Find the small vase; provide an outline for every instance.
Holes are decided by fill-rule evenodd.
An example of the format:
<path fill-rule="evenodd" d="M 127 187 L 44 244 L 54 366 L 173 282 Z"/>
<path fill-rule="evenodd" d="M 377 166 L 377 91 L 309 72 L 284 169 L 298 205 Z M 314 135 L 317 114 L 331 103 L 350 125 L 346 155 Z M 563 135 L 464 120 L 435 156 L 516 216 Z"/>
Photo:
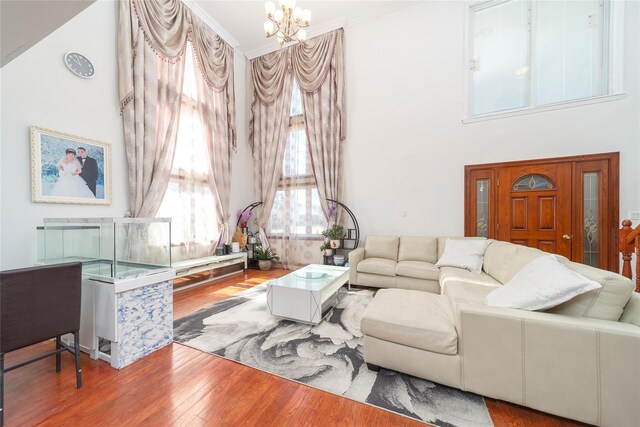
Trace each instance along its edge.
<path fill-rule="evenodd" d="M 332 249 L 324 249 L 323 251 L 325 256 L 329 256 L 333 255 L 334 250 Z"/>
<path fill-rule="evenodd" d="M 257 238 L 252 236 L 248 237 L 248 243 L 251 244 L 256 244 L 257 242 Z"/>
<path fill-rule="evenodd" d="M 272 261 L 270 260 L 259 260 L 258 262 L 260 270 L 266 271 L 270 270 L 272 266 Z"/>
<path fill-rule="evenodd" d="M 337 249 L 341 247 L 341 240 L 330 240 L 330 244 L 331 248 L 336 249 Z"/>

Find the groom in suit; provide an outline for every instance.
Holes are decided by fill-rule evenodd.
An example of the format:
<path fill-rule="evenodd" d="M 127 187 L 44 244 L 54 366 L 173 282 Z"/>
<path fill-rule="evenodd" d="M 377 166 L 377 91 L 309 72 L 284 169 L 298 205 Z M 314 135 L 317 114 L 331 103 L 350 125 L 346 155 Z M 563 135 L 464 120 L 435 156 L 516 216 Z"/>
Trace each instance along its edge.
<path fill-rule="evenodd" d="M 89 188 L 95 196 L 96 194 L 96 183 L 98 175 L 98 169 L 96 160 L 92 158 L 87 156 L 86 148 L 80 146 L 77 151 L 78 151 L 78 155 L 77 160 L 81 163 L 82 167 L 82 173 L 79 174 L 84 180 Z"/>

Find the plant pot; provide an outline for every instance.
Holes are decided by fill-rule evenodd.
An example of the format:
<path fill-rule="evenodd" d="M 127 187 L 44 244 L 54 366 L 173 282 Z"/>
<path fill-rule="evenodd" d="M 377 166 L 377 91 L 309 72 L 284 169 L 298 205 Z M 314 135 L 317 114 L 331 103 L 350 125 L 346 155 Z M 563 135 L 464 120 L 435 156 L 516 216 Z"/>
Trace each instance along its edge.
<path fill-rule="evenodd" d="M 264 271 L 270 270 L 272 267 L 272 261 L 270 260 L 258 260 L 259 268 Z"/>
<path fill-rule="evenodd" d="M 334 251 L 334 249 L 324 249 L 323 251 L 325 256 L 329 256 L 333 255 Z"/>
<path fill-rule="evenodd" d="M 257 242 L 257 238 L 252 236 L 248 237 L 248 243 L 251 244 L 256 244 Z"/>
<path fill-rule="evenodd" d="M 341 246 L 341 240 L 330 240 L 330 246 L 334 249 L 340 248 Z"/>
<path fill-rule="evenodd" d="M 338 266 L 342 266 L 344 264 L 345 260 L 345 259 L 344 255 L 336 255 L 333 257 L 333 261 L 334 265 Z"/>

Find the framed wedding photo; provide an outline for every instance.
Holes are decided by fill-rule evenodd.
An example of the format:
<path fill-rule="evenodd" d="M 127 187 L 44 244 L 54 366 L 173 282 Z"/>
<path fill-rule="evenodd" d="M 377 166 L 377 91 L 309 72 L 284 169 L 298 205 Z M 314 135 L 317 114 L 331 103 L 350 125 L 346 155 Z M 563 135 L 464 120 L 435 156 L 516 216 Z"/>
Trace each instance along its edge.
<path fill-rule="evenodd" d="M 38 127 L 32 125 L 31 130 L 32 186 L 32 198 L 33 202 L 56 203 L 111 205 L 111 146 L 107 143 Z"/>

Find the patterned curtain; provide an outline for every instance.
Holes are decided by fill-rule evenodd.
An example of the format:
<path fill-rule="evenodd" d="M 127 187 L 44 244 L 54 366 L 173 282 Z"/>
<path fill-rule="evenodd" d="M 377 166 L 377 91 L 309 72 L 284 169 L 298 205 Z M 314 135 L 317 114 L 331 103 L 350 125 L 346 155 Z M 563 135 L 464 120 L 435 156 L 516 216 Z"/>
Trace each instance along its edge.
<path fill-rule="evenodd" d="M 325 199 L 329 198 L 339 200 L 342 194 L 342 144 L 346 135 L 344 105 L 344 30 L 340 29 L 311 39 L 304 44 L 298 44 L 255 59 L 251 61 L 251 98 L 249 140 L 254 156 L 254 174 L 256 193 L 263 203 L 259 220 L 262 235 L 270 214 L 282 168 L 282 159 L 286 142 L 286 128 L 291 92 L 291 72 L 295 76 L 303 93 L 304 114 L 313 170 L 323 212 L 328 217 L 330 205 Z M 262 242 L 266 245 L 266 235 Z"/>
<path fill-rule="evenodd" d="M 332 205 L 326 199 L 341 200 L 342 190 L 342 143 L 346 135 L 346 124 L 344 118 L 344 74 L 343 29 L 323 36 L 314 38 L 292 50 L 292 67 L 301 87 L 303 103 L 303 109 L 312 165 L 322 210 L 329 221 L 329 209 Z"/>
<path fill-rule="evenodd" d="M 166 191 L 174 158 L 180 112 L 184 71 L 184 55 L 188 38 L 192 41 L 198 64 L 198 79 L 199 113 L 202 119 L 212 175 L 211 186 L 215 195 L 215 206 L 219 221 L 226 224 L 229 214 L 231 151 L 235 149 L 235 104 L 233 82 L 233 49 L 214 33 L 179 0 L 120 0 L 119 8 L 118 51 L 120 100 L 125 132 L 125 144 L 129 169 L 129 187 L 131 210 L 134 217 L 153 217 L 157 212 Z"/>
<path fill-rule="evenodd" d="M 250 112 L 250 144 L 252 144 L 254 161 L 254 176 L 255 192 L 262 204 L 259 211 L 258 222 L 261 243 L 265 247 L 269 246 L 265 231 L 273 205 L 275 196 L 282 173 L 282 167 L 284 152 L 288 136 L 289 116 L 291 101 L 292 77 L 289 71 L 288 55 L 286 50 L 280 50 L 251 60 L 251 86 L 252 100 Z"/>

